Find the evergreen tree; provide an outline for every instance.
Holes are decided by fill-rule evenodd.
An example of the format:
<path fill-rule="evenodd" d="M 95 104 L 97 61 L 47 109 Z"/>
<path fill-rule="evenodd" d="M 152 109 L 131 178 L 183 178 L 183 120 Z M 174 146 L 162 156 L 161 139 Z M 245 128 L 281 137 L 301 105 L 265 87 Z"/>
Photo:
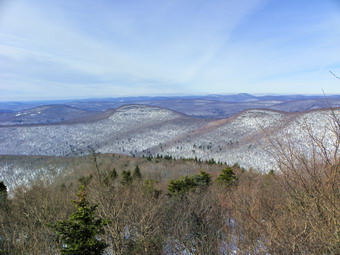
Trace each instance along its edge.
<path fill-rule="evenodd" d="M 219 183 L 228 186 L 230 186 L 237 183 L 238 179 L 232 169 L 233 168 L 228 167 L 224 169 L 223 169 L 220 175 L 218 176 L 217 181 Z"/>
<path fill-rule="evenodd" d="M 176 180 L 171 180 L 168 186 L 168 190 L 170 195 L 182 195 L 197 187 L 197 185 L 192 177 L 190 177 L 186 176 Z"/>
<path fill-rule="evenodd" d="M 206 187 L 204 186 L 209 186 L 211 182 L 211 175 L 203 171 L 199 171 L 201 172 L 197 175 L 195 175 L 193 176 L 194 182 L 195 182 L 197 186 Z"/>
<path fill-rule="evenodd" d="M 82 185 L 77 195 L 78 200 L 72 201 L 75 206 L 76 210 L 67 220 L 58 221 L 51 226 L 55 231 L 61 243 L 60 251 L 62 255 L 101 255 L 108 245 L 98 237 L 103 231 L 103 227 L 108 224 L 108 221 L 95 217 L 95 211 L 98 205 L 90 205 L 86 198 L 85 187 Z"/>
<path fill-rule="evenodd" d="M 131 172 L 129 171 L 122 171 L 121 176 L 121 183 L 125 185 L 126 185 L 131 183 L 133 179 L 131 175 Z"/>
<path fill-rule="evenodd" d="M 7 195 L 8 197 L 7 187 L 2 180 L 0 183 L 0 206 L 2 206 L 6 204 L 7 202 Z"/>
<path fill-rule="evenodd" d="M 109 177 L 113 180 L 117 179 L 118 175 L 118 174 L 115 168 L 113 168 L 113 170 L 109 173 Z"/>
<path fill-rule="evenodd" d="M 108 172 L 108 173 L 104 179 L 104 184 L 107 185 L 112 184 L 112 182 L 116 180 L 118 178 L 118 174 L 115 168 L 112 169 L 112 170 Z"/>
<path fill-rule="evenodd" d="M 142 177 L 140 168 L 137 166 L 139 165 L 137 165 L 134 170 L 133 174 L 133 178 L 136 179 L 141 179 L 141 177 Z"/>
<path fill-rule="evenodd" d="M 208 187 L 211 181 L 211 176 L 207 173 L 203 171 L 202 171 L 197 175 L 181 177 L 180 179 L 175 180 L 171 180 L 168 186 L 168 190 L 170 195 L 182 195 L 189 192 L 190 191 L 201 191 L 205 188 Z"/>
<path fill-rule="evenodd" d="M 161 190 L 159 190 L 155 187 L 156 181 L 152 179 L 148 179 L 146 180 L 145 180 L 143 185 L 143 189 L 145 193 L 145 194 L 152 195 L 157 198 L 158 198 L 161 193 Z"/>

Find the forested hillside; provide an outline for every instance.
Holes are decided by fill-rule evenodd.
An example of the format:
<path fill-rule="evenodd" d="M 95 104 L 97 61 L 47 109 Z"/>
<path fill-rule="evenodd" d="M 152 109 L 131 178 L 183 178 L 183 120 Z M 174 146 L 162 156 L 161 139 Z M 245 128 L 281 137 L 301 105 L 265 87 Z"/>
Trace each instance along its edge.
<path fill-rule="evenodd" d="M 327 163 L 327 161 L 307 162 L 300 158 L 289 157 L 279 165 L 281 171 L 265 173 L 217 163 L 213 161 L 201 162 L 194 159 L 176 160 L 169 158 L 136 158 L 118 155 L 96 153 L 87 157 L 78 158 L 76 165 L 81 166 L 51 182 L 41 181 L 34 182 L 29 186 L 17 187 L 13 194 L 7 194 L 5 185 L 0 187 L 1 198 L 0 218 L 1 254 L 59 254 L 66 251 L 68 247 L 75 247 L 76 251 L 88 246 L 94 248 L 95 244 L 72 245 L 82 236 L 66 240 L 56 229 L 63 232 L 60 224 L 82 226 L 80 221 L 74 221 L 75 213 L 83 207 L 95 205 L 93 216 L 106 222 L 96 240 L 101 240 L 106 248 L 104 254 L 146 254 L 197 254 L 201 255 L 220 254 L 339 254 L 340 249 L 339 222 L 340 214 L 339 185 L 339 160 Z M 72 200 L 82 201 L 72 205 Z M 82 185 L 82 194 L 78 191 Z"/>
<path fill-rule="evenodd" d="M 327 150 L 332 151 L 336 145 L 331 141 L 336 141 L 336 135 L 331 129 L 334 118 L 340 118 L 340 109 L 326 109 L 297 113 L 289 113 L 269 110 L 255 109 L 248 110 L 229 118 L 220 120 L 196 118 L 166 109 L 139 105 L 129 105 L 117 109 L 104 115 L 75 123 L 42 125 L 31 125 L 0 127 L 0 155 L 36 155 L 59 156 L 80 156 L 88 154 L 93 150 L 103 153 L 116 153 L 139 157 L 163 155 L 178 158 L 197 158 L 205 161 L 213 158 L 217 161 L 226 162 L 231 165 L 237 163 L 246 168 L 255 168 L 260 171 L 268 171 L 277 167 L 275 160 L 271 155 L 272 149 L 270 140 L 279 140 L 292 143 L 304 153 L 309 153 L 309 145 L 314 142 L 309 137 L 311 132 L 316 139 L 323 139 Z"/>

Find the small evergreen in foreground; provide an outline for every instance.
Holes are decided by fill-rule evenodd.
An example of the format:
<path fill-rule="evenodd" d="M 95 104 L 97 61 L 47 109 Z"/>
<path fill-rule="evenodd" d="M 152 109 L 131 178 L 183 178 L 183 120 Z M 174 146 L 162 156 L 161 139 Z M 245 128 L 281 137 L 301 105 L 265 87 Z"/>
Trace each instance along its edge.
<path fill-rule="evenodd" d="M 76 207 L 76 211 L 70 215 L 69 219 L 56 222 L 52 226 L 61 242 L 61 246 L 60 250 L 62 255 L 101 255 L 108 245 L 98 237 L 103 231 L 103 227 L 108 224 L 108 221 L 96 217 L 95 212 L 97 205 L 90 205 L 86 198 L 85 187 L 82 185 L 77 195 L 78 200 L 72 201 Z"/>

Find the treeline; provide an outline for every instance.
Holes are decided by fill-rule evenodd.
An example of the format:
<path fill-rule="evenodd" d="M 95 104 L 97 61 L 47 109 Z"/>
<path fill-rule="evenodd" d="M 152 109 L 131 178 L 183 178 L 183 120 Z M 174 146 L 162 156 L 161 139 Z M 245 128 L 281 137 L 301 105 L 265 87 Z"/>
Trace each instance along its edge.
<path fill-rule="evenodd" d="M 281 165 L 281 172 L 262 173 L 243 169 L 237 166 L 222 166 L 218 173 L 210 171 L 210 167 L 217 167 L 202 163 L 196 173 L 173 179 L 160 179 L 156 172 L 154 179 L 151 174 L 143 175 L 146 170 L 137 165 L 131 170 L 123 170 L 101 166 L 99 157 L 94 162 L 93 168 L 81 177 L 63 184 L 51 185 L 36 183 L 29 188 L 18 188 L 10 199 L 6 193 L 5 185 L 0 185 L 0 255 L 77 254 L 61 252 L 70 245 L 56 229 L 56 225 L 74 226 L 72 222 L 79 207 L 75 208 L 71 201 L 75 201 L 80 186 L 84 188 L 83 198 L 93 213 L 92 217 L 99 220 L 103 231 L 95 232 L 95 238 L 105 249 L 105 253 L 87 253 L 94 254 L 129 255 L 190 254 L 200 255 L 221 254 L 340 254 L 340 221 L 339 162 L 327 165 L 323 164 L 293 165 L 294 169 Z M 72 177 L 66 175 L 65 180 Z"/>
<path fill-rule="evenodd" d="M 194 157 L 182 157 L 178 158 L 180 160 L 187 161 L 191 161 L 201 163 L 209 164 L 213 165 L 214 164 L 223 165 L 227 165 L 227 163 L 219 161 L 217 161 L 213 158 L 207 159 L 209 160 L 204 160 L 196 156 Z M 150 154 L 146 156 L 142 154 L 142 158 L 146 158 L 148 161 L 152 161 L 154 159 L 158 159 L 175 160 L 176 158 L 170 155 L 166 155 L 158 154 L 155 156 L 154 156 L 151 154 Z M 132 156 L 135 157 L 135 155 Z"/>

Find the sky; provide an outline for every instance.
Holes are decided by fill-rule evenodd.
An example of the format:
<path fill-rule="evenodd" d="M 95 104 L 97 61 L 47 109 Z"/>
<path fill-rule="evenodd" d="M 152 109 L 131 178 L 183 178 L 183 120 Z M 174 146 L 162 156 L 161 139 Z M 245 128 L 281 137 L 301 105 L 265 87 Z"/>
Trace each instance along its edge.
<path fill-rule="evenodd" d="M 240 93 L 263 94 L 323 94 L 340 94 L 340 81 L 328 71 L 340 75 L 340 0 L 146 0 L 0 0 L 0 101 L 67 99 L 98 97 L 112 97 L 131 96 L 225 94 Z"/>

